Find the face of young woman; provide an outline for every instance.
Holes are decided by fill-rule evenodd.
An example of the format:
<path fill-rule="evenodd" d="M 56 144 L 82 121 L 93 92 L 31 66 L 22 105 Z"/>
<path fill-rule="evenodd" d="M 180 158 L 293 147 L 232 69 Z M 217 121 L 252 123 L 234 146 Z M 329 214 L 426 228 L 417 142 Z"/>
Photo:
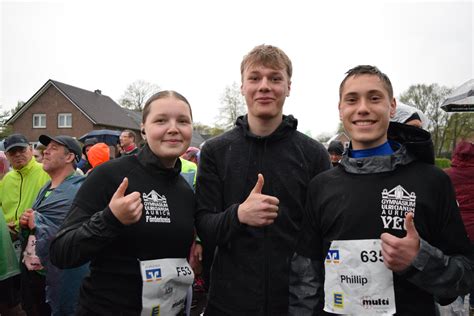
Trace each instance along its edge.
<path fill-rule="evenodd" d="M 192 119 L 189 105 L 183 101 L 171 96 L 153 101 L 150 105 L 150 110 L 145 122 L 141 125 L 145 132 L 144 136 L 153 153 L 158 156 L 165 167 L 170 168 L 174 166 L 176 159 L 184 153 L 189 146 L 192 136 Z"/>

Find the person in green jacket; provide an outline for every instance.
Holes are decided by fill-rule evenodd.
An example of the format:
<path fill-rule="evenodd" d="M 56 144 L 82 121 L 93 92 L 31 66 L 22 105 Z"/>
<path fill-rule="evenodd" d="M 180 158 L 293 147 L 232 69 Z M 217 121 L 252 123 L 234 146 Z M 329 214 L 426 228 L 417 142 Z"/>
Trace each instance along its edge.
<path fill-rule="evenodd" d="M 18 260 L 15 254 L 13 246 L 10 238 L 9 231 L 4 218 L 3 212 L 0 211 L 0 253 L 2 254 L 0 257 L 0 293 L 3 293 L 0 296 L 0 315 L 26 315 L 22 309 L 20 303 L 20 292 L 19 281 L 20 273 Z"/>
<path fill-rule="evenodd" d="M 7 224 L 8 224 L 14 242 L 19 231 L 19 219 L 24 211 L 32 206 L 38 193 L 41 188 L 50 178 L 48 174 L 43 170 L 42 165 L 33 158 L 33 151 L 26 137 L 20 134 L 11 134 L 4 142 L 6 155 L 13 169 L 5 175 L 0 184 L 0 206 L 3 210 Z"/>

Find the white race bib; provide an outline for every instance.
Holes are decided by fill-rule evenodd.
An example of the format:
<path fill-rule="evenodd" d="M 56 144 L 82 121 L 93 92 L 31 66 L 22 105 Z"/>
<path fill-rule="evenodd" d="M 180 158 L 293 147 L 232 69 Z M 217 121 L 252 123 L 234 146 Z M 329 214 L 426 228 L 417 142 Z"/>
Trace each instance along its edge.
<path fill-rule="evenodd" d="M 331 243 L 325 262 L 325 282 L 324 286 L 325 294 L 325 305 L 324 310 L 331 313 L 342 314 L 365 315 L 391 315 L 396 312 L 394 291 L 393 284 L 393 273 L 384 265 L 381 250 L 381 242 L 378 238 L 368 240 L 336 240 Z"/>
<path fill-rule="evenodd" d="M 144 261 L 140 261 L 140 266 L 143 283 L 142 306 L 142 310 L 141 315 L 145 316 L 175 315 L 183 309 L 187 292 L 189 288 L 192 284 L 194 279 L 194 273 L 185 258 L 169 258 L 165 259 L 161 259 Z"/>

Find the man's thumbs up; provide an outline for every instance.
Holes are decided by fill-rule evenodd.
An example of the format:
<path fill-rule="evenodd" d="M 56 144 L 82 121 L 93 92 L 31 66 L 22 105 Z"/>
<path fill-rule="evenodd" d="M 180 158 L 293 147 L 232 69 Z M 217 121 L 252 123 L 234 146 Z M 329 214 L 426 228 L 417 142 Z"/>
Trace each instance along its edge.
<path fill-rule="evenodd" d="M 261 194 L 262 192 L 263 187 L 264 183 L 264 179 L 263 175 L 259 173 L 258 176 L 257 182 L 253 189 L 252 189 L 251 193 L 256 193 Z"/>
<path fill-rule="evenodd" d="M 385 265 L 393 271 L 398 272 L 402 271 L 408 268 L 418 253 L 420 246 L 420 240 L 419 235 L 414 224 L 414 216 L 413 212 L 408 212 L 405 217 L 405 226 L 407 233 L 404 238 L 399 238 L 388 233 L 384 233 L 381 235 L 382 247 L 382 253 Z"/>
<path fill-rule="evenodd" d="M 241 223 L 258 227 L 272 224 L 278 215 L 278 209 L 279 201 L 276 197 L 262 194 L 262 191 L 264 183 L 264 178 L 262 174 L 258 174 L 257 182 L 247 198 L 238 208 L 237 213 L 238 218 Z"/>
<path fill-rule="evenodd" d="M 125 193 L 128 187 L 128 178 L 125 177 L 121 183 L 112 197 L 109 203 L 109 207 L 114 215 L 122 224 L 127 225 L 133 224 L 139 220 L 142 214 L 143 205 L 141 201 L 140 192 L 135 192 L 125 195 Z"/>

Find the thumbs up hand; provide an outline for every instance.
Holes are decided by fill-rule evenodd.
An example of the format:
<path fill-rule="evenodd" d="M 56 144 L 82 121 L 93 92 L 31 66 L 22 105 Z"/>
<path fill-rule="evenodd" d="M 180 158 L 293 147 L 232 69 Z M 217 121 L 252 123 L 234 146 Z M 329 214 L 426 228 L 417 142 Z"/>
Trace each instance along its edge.
<path fill-rule="evenodd" d="M 381 235 L 382 245 L 382 253 L 385 265 L 393 271 L 398 272 L 402 271 L 410 266 L 411 263 L 418 253 L 420 246 L 420 238 L 414 224 L 414 216 L 413 212 L 406 213 L 405 221 L 405 225 L 407 233 L 404 238 L 398 238 L 388 233 L 384 233 Z"/>
<path fill-rule="evenodd" d="M 262 174 L 258 174 L 258 179 L 256 184 L 245 201 L 239 205 L 237 213 L 239 221 L 244 224 L 257 227 L 266 226 L 272 224 L 278 215 L 278 208 L 279 200 L 275 197 L 262 194 L 262 190 L 264 183 L 264 178 Z"/>
<path fill-rule="evenodd" d="M 126 190 L 128 186 L 128 178 L 125 177 L 110 200 L 109 207 L 114 215 L 121 223 L 125 225 L 129 225 L 137 222 L 140 218 L 142 214 L 143 205 L 141 201 L 140 192 L 135 192 L 125 195 Z"/>

